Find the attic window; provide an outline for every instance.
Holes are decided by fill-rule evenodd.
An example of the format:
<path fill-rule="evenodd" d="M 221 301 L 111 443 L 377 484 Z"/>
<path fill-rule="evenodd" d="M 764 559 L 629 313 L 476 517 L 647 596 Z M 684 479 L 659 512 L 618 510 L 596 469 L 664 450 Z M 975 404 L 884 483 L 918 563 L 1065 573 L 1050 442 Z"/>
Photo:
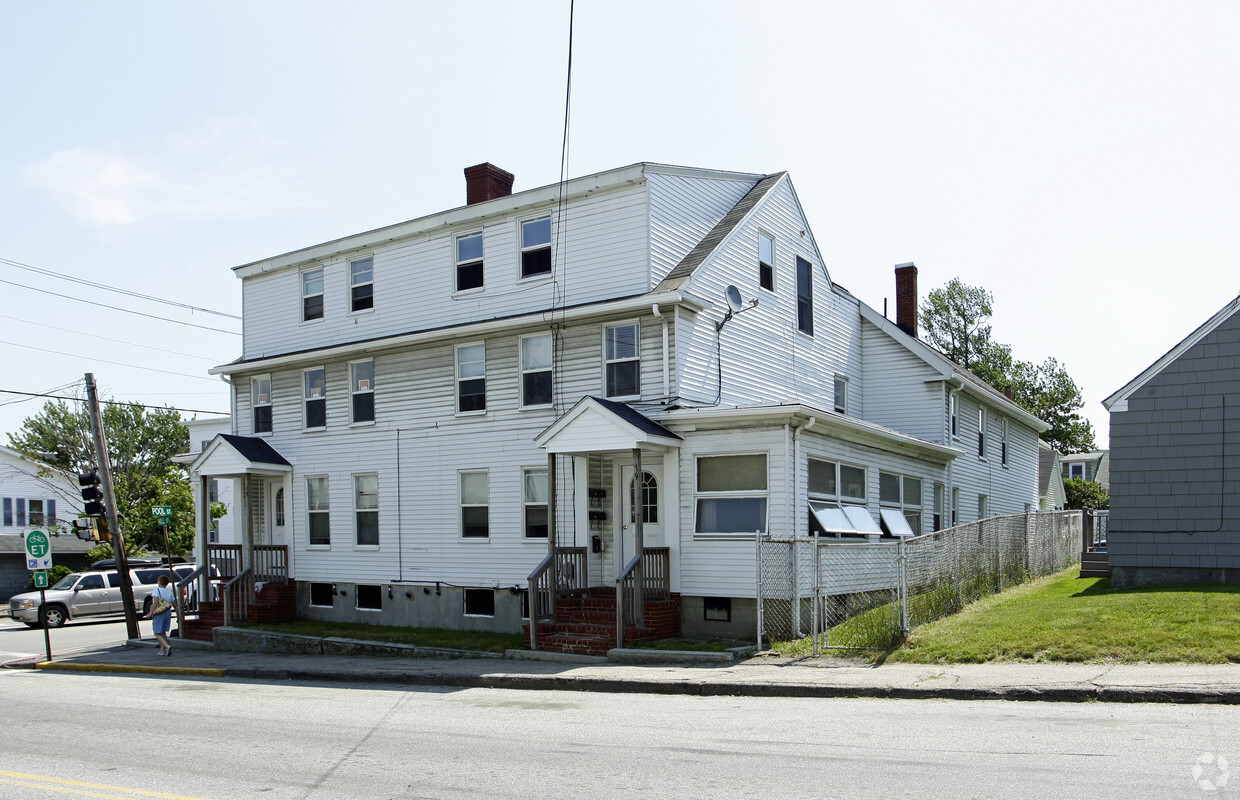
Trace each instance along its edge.
<path fill-rule="evenodd" d="M 521 222 L 521 278 L 547 274 L 552 271 L 550 215 Z"/>
<path fill-rule="evenodd" d="M 759 282 L 761 288 L 770 291 L 774 291 L 774 241 L 769 235 L 759 232 L 758 237 L 758 248 Z"/>
<path fill-rule="evenodd" d="M 456 288 L 458 292 L 482 288 L 484 284 L 484 248 L 482 231 L 456 237 Z"/>

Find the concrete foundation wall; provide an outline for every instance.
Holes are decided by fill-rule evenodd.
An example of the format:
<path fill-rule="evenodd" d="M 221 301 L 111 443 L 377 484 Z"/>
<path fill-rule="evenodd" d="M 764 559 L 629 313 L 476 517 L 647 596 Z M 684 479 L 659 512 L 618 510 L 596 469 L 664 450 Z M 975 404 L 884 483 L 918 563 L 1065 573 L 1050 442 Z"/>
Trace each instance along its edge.
<path fill-rule="evenodd" d="M 687 638 L 694 639 L 728 638 L 743 641 L 751 641 L 756 637 L 757 617 L 757 607 L 755 598 L 731 598 L 731 620 L 725 621 L 705 619 L 705 597 L 681 596 L 681 635 Z"/>
<path fill-rule="evenodd" d="M 1201 567 L 1193 568 L 1150 567 L 1146 566 L 1124 567 L 1111 566 L 1111 581 L 1112 588 L 1121 589 L 1168 585 L 1217 584 L 1240 583 L 1240 569 L 1228 569 Z"/>
<path fill-rule="evenodd" d="M 356 584 L 337 583 L 332 607 L 310 605 L 311 583 L 298 581 L 297 616 L 315 620 L 409 627 L 423 627 L 508 633 L 520 633 L 526 620 L 522 618 L 522 595 L 505 588 L 494 590 L 495 612 L 493 617 L 469 616 L 464 613 L 464 589 L 442 586 L 381 585 L 382 610 L 358 609 L 356 605 Z"/>

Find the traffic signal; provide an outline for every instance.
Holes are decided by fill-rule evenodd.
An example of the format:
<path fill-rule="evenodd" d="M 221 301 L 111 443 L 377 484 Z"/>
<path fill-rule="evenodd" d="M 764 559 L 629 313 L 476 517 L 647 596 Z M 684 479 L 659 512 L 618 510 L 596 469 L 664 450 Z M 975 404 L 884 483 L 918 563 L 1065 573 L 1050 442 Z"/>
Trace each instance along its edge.
<path fill-rule="evenodd" d="M 81 487 L 81 496 L 84 502 L 84 513 L 88 516 L 101 516 L 105 513 L 102 502 L 103 495 L 100 485 L 100 479 L 96 470 L 92 470 L 88 472 L 79 474 L 78 480 Z"/>
<path fill-rule="evenodd" d="M 96 541 L 95 534 L 92 524 L 92 520 L 88 518 L 86 519 L 76 519 L 72 521 L 72 529 L 77 538 L 87 541 Z"/>
<path fill-rule="evenodd" d="M 95 520 L 95 541 L 102 542 L 110 542 L 111 538 L 111 533 L 107 517 L 101 516 Z"/>

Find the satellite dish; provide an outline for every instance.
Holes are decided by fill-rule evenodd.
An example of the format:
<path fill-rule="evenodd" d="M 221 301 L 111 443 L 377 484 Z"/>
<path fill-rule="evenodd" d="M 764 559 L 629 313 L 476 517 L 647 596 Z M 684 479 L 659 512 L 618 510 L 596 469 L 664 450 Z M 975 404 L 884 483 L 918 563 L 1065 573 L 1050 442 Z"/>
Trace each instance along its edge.
<path fill-rule="evenodd" d="M 732 313 L 737 313 L 744 309 L 744 305 L 743 300 L 740 292 L 737 286 L 733 285 L 728 285 L 725 290 L 725 299 Z"/>

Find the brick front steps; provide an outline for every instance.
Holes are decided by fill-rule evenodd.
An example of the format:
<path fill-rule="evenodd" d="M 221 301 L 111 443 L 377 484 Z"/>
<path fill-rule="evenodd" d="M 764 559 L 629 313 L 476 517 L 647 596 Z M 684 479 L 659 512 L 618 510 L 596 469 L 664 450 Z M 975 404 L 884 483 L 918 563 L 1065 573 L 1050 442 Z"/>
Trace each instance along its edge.
<path fill-rule="evenodd" d="M 565 597 L 557 599 L 555 621 L 538 625 L 537 642 L 538 649 L 571 654 L 603 656 L 616 645 L 616 601 L 614 587 L 592 588 L 588 597 Z M 645 608 L 645 627 L 625 626 L 625 644 L 678 637 L 680 628 L 680 603 L 678 594 L 667 600 L 647 601 Z M 527 646 L 529 643 L 529 625 L 523 627 Z"/>
<path fill-rule="evenodd" d="M 294 582 L 286 585 L 274 584 L 266 584 L 255 596 L 255 603 L 250 607 L 247 622 L 280 622 L 296 620 L 296 587 Z M 223 601 L 207 601 L 200 603 L 198 620 L 186 620 L 185 638 L 203 641 L 212 641 L 212 629 L 224 625 Z"/>

